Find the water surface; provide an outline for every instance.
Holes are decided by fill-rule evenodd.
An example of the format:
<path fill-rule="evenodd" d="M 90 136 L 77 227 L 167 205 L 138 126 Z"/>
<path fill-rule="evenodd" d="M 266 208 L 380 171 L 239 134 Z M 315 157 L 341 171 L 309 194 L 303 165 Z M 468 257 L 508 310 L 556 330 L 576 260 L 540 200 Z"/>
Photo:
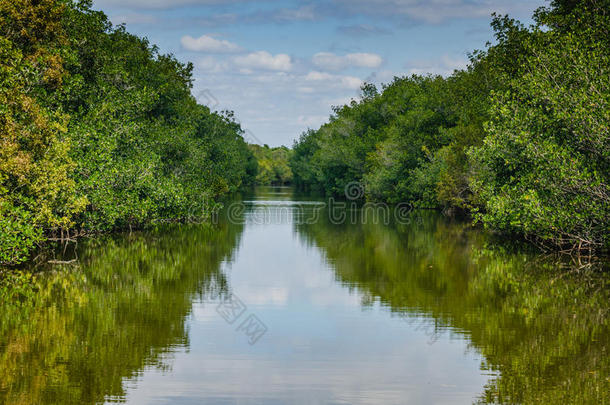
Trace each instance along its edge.
<path fill-rule="evenodd" d="M 58 266 L 37 276 L 34 289 L 26 287 L 4 303 L 0 323 L 0 402 L 10 404 L 75 404 L 114 403 L 145 404 L 363 404 L 574 403 L 609 403 L 610 386 L 608 276 L 588 266 L 558 262 L 531 252 L 498 246 L 487 234 L 433 212 L 411 212 L 397 220 L 351 215 L 360 210 L 347 203 L 344 221 L 322 206 L 327 201 L 298 195 L 291 188 L 261 188 L 221 213 L 216 225 L 192 225 L 90 240 L 61 252 L 62 258 L 79 257 L 74 265 Z"/>

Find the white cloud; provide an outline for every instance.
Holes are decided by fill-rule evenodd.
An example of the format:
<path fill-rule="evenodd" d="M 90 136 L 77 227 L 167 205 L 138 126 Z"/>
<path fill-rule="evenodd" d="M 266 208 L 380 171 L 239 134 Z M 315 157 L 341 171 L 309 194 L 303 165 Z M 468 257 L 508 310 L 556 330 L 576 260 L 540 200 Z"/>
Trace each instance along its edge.
<path fill-rule="evenodd" d="M 315 71 L 311 71 L 306 75 L 305 80 L 310 81 L 317 81 L 330 80 L 334 77 L 331 74 L 322 72 Z"/>
<path fill-rule="evenodd" d="M 361 79 L 354 77 L 348 76 L 345 76 L 341 77 L 341 83 L 342 83 L 344 87 L 351 89 L 358 89 L 362 86 L 363 82 Z"/>
<path fill-rule="evenodd" d="M 226 40 L 220 40 L 208 35 L 203 35 L 198 38 L 194 38 L 190 35 L 186 35 L 181 38 L 181 44 L 185 50 L 200 52 L 219 53 L 233 53 L 241 51 L 241 47 Z"/>
<path fill-rule="evenodd" d="M 377 68 L 383 63 L 383 59 L 379 55 L 372 53 L 353 53 L 342 56 L 327 52 L 321 52 L 314 55 L 312 59 L 313 64 L 319 68 L 336 71 L 352 67 Z"/>
<path fill-rule="evenodd" d="M 212 56 L 208 56 L 203 58 L 198 61 L 197 65 L 203 72 L 210 73 L 221 73 L 226 72 L 229 68 L 228 63 L 223 61 L 219 61 Z"/>
<path fill-rule="evenodd" d="M 357 77 L 349 76 L 334 75 L 324 72 L 315 71 L 311 71 L 305 76 L 305 80 L 309 82 L 326 82 L 328 85 L 347 89 L 358 90 L 364 82 Z"/>
<path fill-rule="evenodd" d="M 234 62 L 237 66 L 242 68 L 242 70 L 251 71 L 255 69 L 279 71 L 290 71 L 293 66 L 292 60 L 290 56 L 286 54 L 281 54 L 273 55 L 265 51 L 258 51 L 242 56 L 235 57 Z"/>

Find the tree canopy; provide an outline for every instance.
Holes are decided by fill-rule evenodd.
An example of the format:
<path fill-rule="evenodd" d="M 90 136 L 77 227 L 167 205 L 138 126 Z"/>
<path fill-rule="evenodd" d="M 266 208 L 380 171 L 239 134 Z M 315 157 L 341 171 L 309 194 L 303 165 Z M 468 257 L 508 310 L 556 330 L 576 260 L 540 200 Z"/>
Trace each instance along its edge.
<path fill-rule="evenodd" d="M 267 145 L 261 146 L 252 143 L 249 147 L 257 162 L 257 169 L 256 184 L 263 185 L 284 185 L 291 184 L 293 179 L 292 171 L 289 165 L 289 161 L 292 151 L 284 146 L 271 148 Z"/>
<path fill-rule="evenodd" d="M 218 114 L 197 103 L 191 92 L 193 67 L 162 53 L 145 39 L 128 33 L 123 26 L 113 26 L 104 13 L 92 10 L 90 1 L 51 0 L 0 0 L 0 263 L 13 264 L 26 260 L 33 247 L 45 237 L 144 226 L 153 222 L 207 215 L 206 207 L 213 205 L 218 197 L 253 181 L 256 175 L 254 159 L 231 112 Z"/>
<path fill-rule="evenodd" d="M 295 144 L 291 164 L 296 184 L 302 187 L 318 188 L 332 194 L 342 194 L 349 182 L 362 182 L 367 199 L 391 202 L 409 201 L 423 207 L 466 212 L 490 229 L 506 233 L 523 235 L 545 247 L 604 249 L 610 247 L 610 40 L 610 1 L 556 1 L 534 12 L 534 25 L 528 27 L 507 16 L 494 15 L 495 41 L 484 50 L 472 52 L 469 66 L 445 78 L 440 76 L 419 76 L 397 77 L 379 90 L 369 83 L 362 87 L 362 98 L 336 109 L 328 122 L 318 129 L 305 132 Z"/>

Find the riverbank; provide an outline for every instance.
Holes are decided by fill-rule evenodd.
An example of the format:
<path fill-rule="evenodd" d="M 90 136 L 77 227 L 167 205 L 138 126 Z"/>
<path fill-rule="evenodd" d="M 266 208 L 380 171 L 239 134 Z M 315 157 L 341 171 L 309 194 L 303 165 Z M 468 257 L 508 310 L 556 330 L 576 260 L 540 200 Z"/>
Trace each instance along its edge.
<path fill-rule="evenodd" d="M 114 26 L 103 12 L 93 10 L 88 2 L 65 2 L 57 0 L 18 3 L 2 0 L 0 6 L 0 100 L 2 107 L 0 127 L 0 264 L 16 265 L 31 259 L 33 250 L 47 239 L 66 239 L 76 234 L 86 234 L 144 227 L 156 221 L 185 219 L 197 215 L 224 195 L 235 191 L 245 184 L 254 184 L 257 163 L 243 138 L 243 131 L 232 113 L 216 113 L 199 104 L 191 92 L 193 81 L 193 65 L 164 54 L 146 39 L 128 33 L 123 26 Z"/>
<path fill-rule="evenodd" d="M 548 250 L 562 250 L 590 254 L 610 248 L 610 85 L 610 44 L 607 32 L 610 21 L 607 2 L 556 2 L 533 13 L 533 26 L 528 27 L 506 16 L 495 16 L 492 22 L 495 38 L 485 50 L 472 51 L 468 67 L 445 77 L 430 75 L 397 77 L 380 89 L 370 83 L 363 85 L 360 98 L 334 108 L 329 121 L 318 129 L 304 132 L 294 146 L 290 164 L 296 186 L 318 187 L 333 196 L 346 196 L 356 186 L 367 200 L 394 203 L 412 203 L 422 207 L 460 210 L 470 213 L 476 222 L 495 232 L 526 239 Z"/>

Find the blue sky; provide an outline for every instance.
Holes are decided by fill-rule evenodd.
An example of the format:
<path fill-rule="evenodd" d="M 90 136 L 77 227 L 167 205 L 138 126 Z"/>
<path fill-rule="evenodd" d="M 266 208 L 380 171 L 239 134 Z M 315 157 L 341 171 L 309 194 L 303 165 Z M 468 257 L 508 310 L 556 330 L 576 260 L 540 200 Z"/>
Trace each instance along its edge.
<path fill-rule="evenodd" d="M 325 1 L 271 0 L 94 0 L 94 8 L 104 10 L 115 24 L 125 23 L 130 32 L 147 37 L 165 53 L 173 53 L 179 60 L 193 62 L 195 81 L 193 92 L 199 101 L 217 110 L 232 109 L 248 133 L 247 139 L 252 142 L 289 146 L 307 127 L 316 128 L 328 119 L 332 105 L 341 105 L 358 96 L 361 82 L 388 83 L 393 77 L 416 73 L 449 75 L 454 69 L 466 66 L 468 51 L 484 48 L 486 42 L 493 38 L 489 25 L 491 12 L 511 15 L 528 24 L 533 10 L 547 2 L 540 0 L 331 0 Z"/>

